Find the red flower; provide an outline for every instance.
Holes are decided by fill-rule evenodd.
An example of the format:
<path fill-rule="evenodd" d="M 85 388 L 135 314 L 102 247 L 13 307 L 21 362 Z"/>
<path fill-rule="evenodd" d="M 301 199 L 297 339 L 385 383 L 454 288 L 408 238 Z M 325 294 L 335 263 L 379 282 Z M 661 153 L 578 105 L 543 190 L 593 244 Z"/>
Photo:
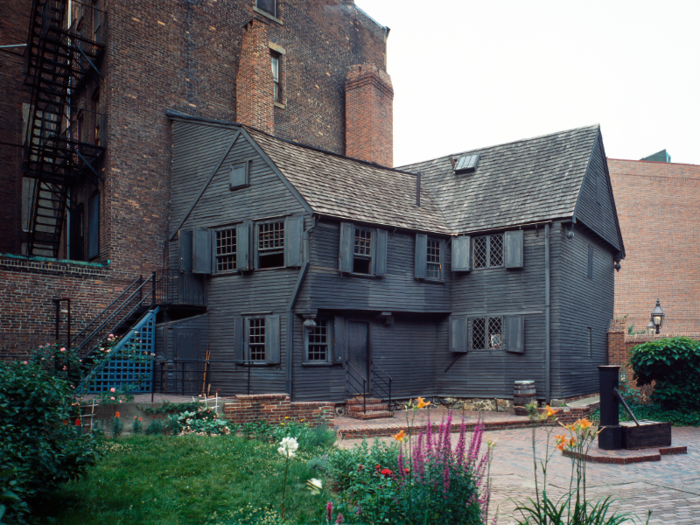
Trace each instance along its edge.
<path fill-rule="evenodd" d="M 80 426 L 80 419 L 76 419 L 75 422 L 75 426 Z"/>
<path fill-rule="evenodd" d="M 380 471 L 380 474 L 386 476 L 384 477 L 388 477 L 392 475 L 393 473 L 390 469 L 386 468 L 385 468 Z"/>
<path fill-rule="evenodd" d="M 62 421 L 63 425 L 67 425 L 68 423 L 68 421 L 66 420 L 64 420 Z"/>
<path fill-rule="evenodd" d="M 409 474 L 410 470 L 407 466 L 404 470 L 406 474 Z"/>
<path fill-rule="evenodd" d="M 380 465 L 376 465 L 375 468 L 376 470 L 380 470 L 381 468 L 381 466 Z"/>

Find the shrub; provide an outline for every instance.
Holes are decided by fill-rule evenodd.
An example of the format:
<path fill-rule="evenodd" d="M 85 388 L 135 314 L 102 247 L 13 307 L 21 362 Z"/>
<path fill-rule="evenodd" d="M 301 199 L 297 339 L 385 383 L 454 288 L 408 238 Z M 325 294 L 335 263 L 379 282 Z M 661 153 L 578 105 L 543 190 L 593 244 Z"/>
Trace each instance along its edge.
<path fill-rule="evenodd" d="M 114 417 L 110 421 L 110 427 L 112 438 L 116 438 L 120 436 L 124 429 L 124 425 L 119 412 L 116 412 Z"/>
<path fill-rule="evenodd" d="M 200 406 L 198 411 L 186 411 L 179 414 L 169 417 L 168 426 L 173 435 L 185 435 L 189 434 L 206 435 L 225 435 L 230 434 L 230 430 L 225 419 L 221 419 L 213 408 L 204 408 Z"/>
<path fill-rule="evenodd" d="M 97 459 L 95 437 L 82 434 L 79 416 L 72 408 L 73 389 L 70 383 L 45 369 L 40 362 L 24 363 L 0 363 L 0 455 L 5 473 L 0 479 L 0 494 L 7 490 L 21 498 L 5 500 L 7 520 L 21 521 L 28 508 L 22 502 L 51 491 L 64 482 L 80 477 Z"/>
<path fill-rule="evenodd" d="M 700 405 L 700 341 L 692 340 L 686 337 L 678 337 L 646 342 L 634 347 L 630 354 L 630 361 L 638 387 L 655 382 L 652 400 L 667 409 L 692 409 Z"/>
<path fill-rule="evenodd" d="M 398 465 L 399 443 L 384 444 L 376 438 L 370 446 L 365 439 L 358 445 L 351 449 L 337 449 L 329 456 L 327 466 L 330 476 L 339 491 L 345 491 L 355 482 L 358 472 L 362 472 L 365 466 L 371 469 L 376 465 Z"/>
<path fill-rule="evenodd" d="M 153 419 L 146 430 L 145 435 L 161 435 L 165 433 L 166 428 L 163 422 L 159 420 Z"/>
<path fill-rule="evenodd" d="M 143 426 L 142 417 L 138 416 L 135 416 L 132 425 L 132 434 L 137 435 L 143 434 L 144 430 Z"/>

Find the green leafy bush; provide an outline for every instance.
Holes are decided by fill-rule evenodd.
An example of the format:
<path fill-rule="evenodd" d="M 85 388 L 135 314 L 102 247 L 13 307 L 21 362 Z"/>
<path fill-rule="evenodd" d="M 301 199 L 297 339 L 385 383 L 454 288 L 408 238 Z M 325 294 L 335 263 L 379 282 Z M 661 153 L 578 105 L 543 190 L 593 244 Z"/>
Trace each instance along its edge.
<path fill-rule="evenodd" d="M 686 337 L 676 337 L 657 340 L 641 344 L 633 348 L 630 354 L 630 361 L 638 387 L 655 382 L 652 400 L 667 409 L 692 409 L 700 405 L 700 341 L 692 340 Z"/>
<path fill-rule="evenodd" d="M 399 447 L 398 443 L 382 443 L 376 437 L 371 446 L 365 439 L 358 445 L 350 449 L 336 449 L 328 457 L 328 468 L 330 476 L 338 490 L 342 491 L 346 490 L 355 482 L 357 477 L 356 473 L 368 467 L 371 472 L 376 465 L 385 466 L 398 464 Z"/>
<path fill-rule="evenodd" d="M 97 459 L 95 437 L 82 434 L 79 416 L 72 408 L 73 390 L 71 383 L 47 371 L 40 362 L 0 363 L 0 455 L 3 459 L 3 475 L 0 479 L 0 492 L 11 498 L 3 502 L 6 508 L 5 520 L 21 522 L 29 509 L 23 503 L 54 489 L 64 482 L 80 477 Z M 16 499 L 4 491 L 17 495 Z"/>
<path fill-rule="evenodd" d="M 177 415 L 170 416 L 167 424 L 174 435 L 185 435 L 189 434 L 206 435 L 226 435 L 230 434 L 230 429 L 225 419 L 221 419 L 214 409 L 199 406 L 197 411 L 185 411 Z"/>

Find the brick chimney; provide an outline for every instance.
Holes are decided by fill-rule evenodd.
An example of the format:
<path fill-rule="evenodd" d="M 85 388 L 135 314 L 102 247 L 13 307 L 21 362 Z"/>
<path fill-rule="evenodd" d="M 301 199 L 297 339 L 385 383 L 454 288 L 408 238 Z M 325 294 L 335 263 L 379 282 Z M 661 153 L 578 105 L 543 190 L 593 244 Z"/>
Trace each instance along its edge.
<path fill-rule="evenodd" d="M 269 28 L 267 23 L 255 18 L 244 27 L 241 49 L 241 53 L 236 80 L 236 121 L 274 135 L 274 88 L 271 65 L 271 57 L 269 47 Z"/>
<path fill-rule="evenodd" d="M 394 94 L 390 77 L 387 73 L 373 64 L 353 65 L 349 71 L 345 85 L 346 101 L 346 156 L 372 162 L 389 167 L 393 167 L 393 98 Z"/>

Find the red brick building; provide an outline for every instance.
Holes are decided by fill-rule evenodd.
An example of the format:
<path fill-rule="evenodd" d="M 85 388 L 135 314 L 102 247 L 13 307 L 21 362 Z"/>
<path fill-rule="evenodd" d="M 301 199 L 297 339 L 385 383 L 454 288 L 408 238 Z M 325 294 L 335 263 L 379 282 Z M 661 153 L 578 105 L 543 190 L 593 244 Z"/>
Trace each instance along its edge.
<path fill-rule="evenodd" d="M 6 48 L 0 55 L 0 166 L 2 230 L 0 234 L 0 354 L 20 354 L 53 338 L 57 309 L 54 298 L 71 298 L 73 329 L 82 327 L 135 279 L 167 266 L 167 237 L 170 203 L 171 125 L 165 111 L 246 124 L 291 141 L 385 165 L 392 166 L 392 84 L 386 72 L 386 43 L 389 31 L 348 0 L 236 0 L 204 3 L 107 0 L 73 3 L 69 14 L 67 0 L 14 0 L 0 19 L 0 45 L 29 44 L 25 47 Z M 67 328 L 62 318 L 61 333 Z"/>
<path fill-rule="evenodd" d="M 628 327 L 633 324 L 635 333 L 645 329 L 658 297 L 666 316 L 663 331 L 670 333 L 698 332 L 700 327 L 700 247 L 700 166 L 644 160 L 640 161 L 608 159 L 608 163 L 620 225 L 625 243 L 626 257 L 619 272 L 615 275 L 615 314 L 617 318 L 628 316 L 626 322 Z"/>

